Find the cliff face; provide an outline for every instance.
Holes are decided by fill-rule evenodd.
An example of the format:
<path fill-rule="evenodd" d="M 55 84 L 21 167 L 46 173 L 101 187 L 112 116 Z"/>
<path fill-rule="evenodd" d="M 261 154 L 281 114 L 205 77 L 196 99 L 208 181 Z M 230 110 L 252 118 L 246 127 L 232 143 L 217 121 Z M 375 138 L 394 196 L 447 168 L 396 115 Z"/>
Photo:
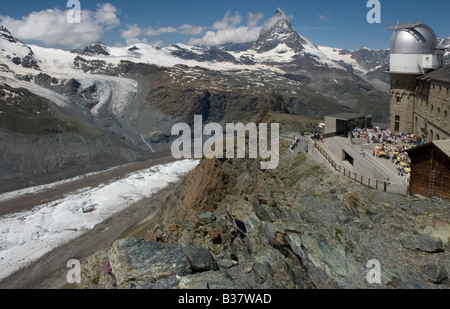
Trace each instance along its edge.
<path fill-rule="evenodd" d="M 450 272 L 449 238 L 450 234 L 450 204 L 435 200 L 424 200 L 375 192 L 330 172 L 304 155 L 294 156 L 288 151 L 283 151 L 279 169 L 271 171 L 260 171 L 258 160 L 203 160 L 195 171 L 177 188 L 175 193 L 167 199 L 158 216 L 135 236 L 139 238 L 120 240 L 108 249 L 89 258 L 83 276 L 84 287 L 119 288 L 319 288 L 448 288 Z M 175 259 L 168 270 L 160 270 L 138 264 L 144 260 L 153 265 L 160 259 L 154 257 L 157 253 L 151 250 L 139 250 L 155 243 L 163 244 L 175 252 L 179 248 L 184 251 L 162 259 Z M 368 262 L 375 259 L 381 263 L 381 284 L 368 284 L 367 277 L 373 266 Z M 202 261 L 208 261 L 208 266 L 195 271 L 193 266 Z M 108 259 L 112 270 L 107 275 L 103 270 Z M 186 250 L 203 253 L 189 255 L 186 262 Z M 290 143 L 284 142 L 281 149 L 287 149 Z M 175 265 L 184 270 L 181 274 Z M 128 261 L 126 267 L 121 261 Z"/>
<path fill-rule="evenodd" d="M 141 149 L 134 145 L 132 141 L 119 134 L 90 125 L 68 113 L 66 109 L 53 105 L 51 101 L 22 88 L 13 88 L 0 83 L 0 193 L 40 184 L 49 183 L 91 172 L 109 168 L 113 166 L 144 159 L 149 156 Z"/>

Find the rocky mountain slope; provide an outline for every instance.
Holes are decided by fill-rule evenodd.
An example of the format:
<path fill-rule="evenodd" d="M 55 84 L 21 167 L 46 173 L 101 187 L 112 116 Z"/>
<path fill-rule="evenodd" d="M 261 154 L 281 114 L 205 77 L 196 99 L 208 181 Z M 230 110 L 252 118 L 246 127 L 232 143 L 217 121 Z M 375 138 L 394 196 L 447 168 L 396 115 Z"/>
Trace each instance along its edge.
<path fill-rule="evenodd" d="M 450 220 L 450 204 L 436 200 L 425 200 L 376 192 L 331 172 L 305 155 L 293 156 L 287 149 L 290 143 L 283 142 L 281 164 L 277 170 L 261 172 L 257 160 L 203 160 L 167 200 L 155 218 L 130 230 L 126 237 L 88 258 L 83 271 L 83 288 L 139 288 L 162 289 L 181 288 L 212 289 L 235 288 L 239 289 L 354 288 L 400 288 L 450 288 Z M 381 283 L 369 283 L 367 277 L 373 266 L 368 262 L 375 259 L 381 263 Z"/>
<path fill-rule="evenodd" d="M 36 140 L 52 139 L 61 143 L 43 158 L 43 149 L 36 147 L 20 156 L 15 154 L 23 148 L 8 147 L 3 143 L 5 161 L 0 167 L 1 182 L 24 186 L 39 182 L 39 177 L 56 179 L 62 175 L 57 166 L 64 166 L 64 172 L 69 174 L 105 168 L 104 161 L 111 165 L 162 154 L 167 151 L 173 138 L 170 133 L 173 125 L 179 122 L 193 123 L 193 115 L 203 114 L 205 122 L 241 122 L 250 121 L 259 115 L 274 96 L 285 102 L 289 113 L 321 119 L 327 114 L 348 111 L 374 115 L 375 121 L 384 121 L 388 116 L 388 94 L 378 90 L 363 79 L 331 59 L 316 46 L 293 30 L 287 18 L 277 10 L 275 23 L 263 31 L 259 39 L 251 45 L 232 52 L 218 47 L 196 47 L 179 44 L 161 49 L 144 44 L 123 48 L 106 46 L 98 42 L 83 49 L 70 52 L 25 44 L 17 39 L 3 26 L 0 31 L 0 87 L 5 94 L 1 101 L 1 116 L 7 120 L 1 128 L 4 141 L 14 139 L 25 145 L 34 145 Z M 22 163 L 35 161 L 59 161 L 50 167 L 39 164 L 34 167 Z M 96 161 L 104 154 L 113 154 L 114 159 Z M 89 142 L 92 136 L 105 138 L 104 142 Z M 36 106 L 22 101 L 32 98 L 31 102 L 46 102 Z M 17 106 L 22 104 L 28 108 L 26 112 Z M 81 149 L 78 153 L 68 149 Z M 37 176 L 30 181 L 30 174 Z"/>
<path fill-rule="evenodd" d="M 0 84 L 0 137 L 0 193 L 77 176 L 81 174 L 97 171 L 125 163 L 144 159 L 149 156 L 144 151 L 134 146 L 132 142 L 109 131 L 92 126 L 72 115 L 62 108 L 54 105 L 54 103 L 23 88 L 15 88 Z"/>

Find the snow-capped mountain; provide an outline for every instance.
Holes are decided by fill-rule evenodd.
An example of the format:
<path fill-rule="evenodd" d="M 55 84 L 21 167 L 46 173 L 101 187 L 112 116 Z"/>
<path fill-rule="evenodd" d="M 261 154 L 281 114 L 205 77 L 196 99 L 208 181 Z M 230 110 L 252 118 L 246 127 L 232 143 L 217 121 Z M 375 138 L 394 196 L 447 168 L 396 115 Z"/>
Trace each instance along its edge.
<path fill-rule="evenodd" d="M 382 64 L 370 58 L 378 52 L 366 50 L 352 52 L 317 46 L 293 30 L 289 21 L 281 11 L 277 11 L 271 24 L 266 25 L 256 42 L 216 47 L 177 45 L 160 48 L 141 43 L 125 47 L 110 47 L 100 43 L 92 44 L 81 50 L 68 51 L 25 44 L 17 39 L 3 26 L 0 31 L 0 140 L 11 141 L 0 156 L 0 179 L 7 179 L 6 185 L 15 177 L 57 173 L 63 167 L 72 172 L 92 172 L 94 161 L 98 170 L 110 164 L 126 163 L 140 157 L 167 151 L 170 147 L 172 125 L 181 122 L 192 124 L 194 115 L 203 115 L 206 122 L 232 123 L 260 119 L 261 113 L 273 108 L 272 101 L 284 101 L 289 112 L 322 119 L 328 113 L 353 112 L 373 115 L 376 121 L 385 121 L 389 114 L 389 101 L 387 92 L 380 91 L 363 78 Z M 115 157 L 107 162 L 97 157 L 104 153 L 114 153 Z M 21 145 L 31 144 L 36 147 L 35 151 L 22 151 Z M 46 142 L 55 150 L 50 154 L 41 148 Z M 36 133 L 42 142 L 33 144 Z M 42 164 L 36 164 L 36 158 L 41 158 Z M 35 102 L 34 111 L 30 102 Z"/>
<path fill-rule="evenodd" d="M 14 37 L 5 27 L 1 26 L 0 29 L 0 59 L 5 59 L 9 60 L 16 65 L 21 65 L 25 68 L 32 68 L 39 71 L 39 67 L 33 53 L 32 49 L 22 42 Z M 5 69 L 7 67 L 1 66 Z"/>
<path fill-rule="evenodd" d="M 109 54 L 107 51 L 107 46 L 99 42 L 97 43 L 95 43 L 88 46 L 84 49 L 83 50 L 79 49 L 74 50 L 71 52 L 86 56 L 93 56 L 100 55 L 109 56 Z"/>
<path fill-rule="evenodd" d="M 299 93 L 294 84 L 303 89 L 299 92 L 319 93 L 322 98 L 318 101 L 329 101 L 342 106 L 343 109 L 352 109 L 357 112 L 367 112 L 372 107 L 362 106 L 359 89 L 364 89 L 368 93 L 382 87 L 382 80 L 387 85 L 387 75 L 384 79 L 374 74 L 387 63 L 388 51 L 373 51 L 365 48 L 355 51 L 350 51 L 318 46 L 294 31 L 287 17 L 281 10 L 277 10 L 270 23 L 264 26 L 258 39 L 250 44 L 216 47 L 198 47 L 181 44 L 160 48 L 142 44 L 126 47 L 109 47 L 101 43 L 94 43 L 81 50 L 75 50 L 71 52 L 25 44 L 14 37 L 6 28 L 2 27 L 0 33 L 2 79 L 12 85 L 24 87 L 33 93 L 42 95 L 48 99 L 57 99 L 60 106 L 67 105 L 67 95 L 74 97 L 90 108 L 90 115 L 97 118 L 111 114 L 119 118 L 131 99 L 137 95 L 139 84 L 134 77 L 126 79 L 124 74 L 130 74 L 124 64 L 128 63 L 159 66 L 168 70 L 182 66 L 222 72 L 221 79 L 241 75 L 249 79 L 247 84 L 261 84 L 261 78 L 254 79 L 247 77 L 252 74 L 266 76 L 264 81 L 273 85 L 268 89 L 276 90 L 275 85 L 283 84 L 293 89 L 288 92 L 295 96 Z M 288 102 L 304 102 L 305 98 L 287 97 Z M 321 116 L 323 112 L 320 108 L 313 113 L 308 111 L 307 116 Z M 298 108 L 298 103 L 291 103 L 294 109 L 305 112 L 303 108 Z M 378 78 L 379 83 L 369 84 Z"/>
<path fill-rule="evenodd" d="M 449 37 L 445 39 L 438 39 L 438 46 L 445 48 L 446 48 L 446 51 L 444 53 L 444 61 L 446 64 L 450 64 L 450 37 Z"/>
<path fill-rule="evenodd" d="M 317 47 L 311 42 L 293 30 L 291 25 L 287 17 L 279 8 L 275 13 L 273 19 L 276 23 L 267 26 L 263 29 L 258 39 L 253 46 L 253 49 L 260 53 L 268 52 L 277 48 L 278 46 L 283 45 L 297 53 L 307 49 L 317 49 Z"/>

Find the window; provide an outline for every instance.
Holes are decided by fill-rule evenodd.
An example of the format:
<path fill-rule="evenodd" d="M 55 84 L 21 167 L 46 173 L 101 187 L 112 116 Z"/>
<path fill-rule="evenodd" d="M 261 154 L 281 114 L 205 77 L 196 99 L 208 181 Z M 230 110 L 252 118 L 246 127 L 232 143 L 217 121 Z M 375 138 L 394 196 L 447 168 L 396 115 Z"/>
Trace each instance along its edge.
<path fill-rule="evenodd" d="M 396 99 L 397 104 L 398 103 L 401 103 L 401 98 L 399 95 Z"/>
<path fill-rule="evenodd" d="M 396 132 L 400 131 L 400 117 L 401 116 L 397 115 L 395 117 L 395 126 L 394 131 Z"/>

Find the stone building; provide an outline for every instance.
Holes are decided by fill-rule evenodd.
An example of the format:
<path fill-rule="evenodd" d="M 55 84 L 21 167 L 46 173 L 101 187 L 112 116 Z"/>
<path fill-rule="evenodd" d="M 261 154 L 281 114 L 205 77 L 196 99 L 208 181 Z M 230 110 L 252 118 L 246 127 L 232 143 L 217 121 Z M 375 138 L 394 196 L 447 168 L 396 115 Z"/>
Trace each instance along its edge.
<path fill-rule="evenodd" d="M 419 77 L 418 82 L 414 112 L 414 133 L 421 137 L 424 141 L 437 141 L 450 139 L 450 121 L 449 117 L 450 107 L 450 66 L 446 66 L 423 76 Z"/>
<path fill-rule="evenodd" d="M 417 23 L 400 24 L 388 30 L 395 30 L 391 42 L 391 49 L 389 73 L 391 78 L 391 108 L 390 121 L 391 129 L 397 132 L 402 132 L 406 134 L 415 134 L 419 138 L 427 142 L 438 140 L 450 139 L 450 124 L 447 116 L 450 111 L 450 66 L 443 66 L 444 49 L 437 46 L 437 38 L 435 33 L 428 25 Z"/>

